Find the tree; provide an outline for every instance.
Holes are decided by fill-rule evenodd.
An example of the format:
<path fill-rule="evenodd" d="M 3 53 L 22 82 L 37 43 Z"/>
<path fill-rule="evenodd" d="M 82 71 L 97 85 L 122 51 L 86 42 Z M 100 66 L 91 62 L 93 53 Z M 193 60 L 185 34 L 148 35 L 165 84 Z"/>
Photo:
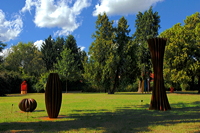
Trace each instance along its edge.
<path fill-rule="evenodd" d="M 63 46 L 65 45 L 65 41 L 63 37 L 57 37 L 55 41 L 51 36 L 51 34 L 46 40 L 45 38 L 45 43 L 44 41 L 41 47 L 41 51 L 43 56 L 43 59 L 45 63 L 46 70 L 48 71 L 52 69 L 53 69 L 54 64 L 58 63 L 57 62 L 57 58 L 61 59 L 60 53 L 63 51 Z"/>
<path fill-rule="evenodd" d="M 115 37 L 114 41 L 117 46 L 114 50 L 114 57 L 113 61 L 116 68 L 116 69 L 111 69 L 111 71 L 113 70 L 114 72 L 114 82 L 113 89 L 111 90 L 115 91 L 120 86 L 124 88 L 125 87 L 130 84 L 131 84 L 135 81 L 137 73 L 137 67 L 136 58 L 137 58 L 135 53 L 136 49 L 135 45 L 132 41 L 132 37 L 129 36 L 130 31 L 129 26 L 127 20 L 123 17 L 121 18 L 120 18 L 117 26 L 115 29 Z"/>
<path fill-rule="evenodd" d="M 64 48 L 64 49 L 61 53 L 61 60 L 58 59 L 57 64 L 55 64 L 55 67 L 60 75 L 64 78 L 65 78 L 66 82 L 66 92 L 67 94 L 68 86 L 68 81 L 75 81 L 79 79 L 81 74 L 80 71 L 78 62 L 76 61 L 73 55 L 71 50 L 68 48 Z"/>
<path fill-rule="evenodd" d="M 81 79 L 82 77 L 83 70 L 82 59 L 81 59 L 84 53 L 85 52 L 80 51 L 80 48 L 78 48 L 76 41 L 73 35 L 68 35 L 64 43 L 63 48 L 64 50 L 62 51 L 60 57 L 62 58 L 57 58 L 57 64 L 56 62 L 55 67 L 60 75 L 66 80 L 66 93 L 68 89 L 68 82 L 77 81 Z"/>
<path fill-rule="evenodd" d="M 7 44 L 5 44 L 0 41 L 0 54 L 4 48 L 6 45 Z M 2 61 L 3 57 L 1 55 L 0 57 L 0 64 L 3 60 Z"/>
<path fill-rule="evenodd" d="M 187 89 L 189 86 L 191 90 L 192 89 L 194 85 L 194 78 L 196 77 L 198 78 L 200 74 L 200 62 L 199 64 L 200 58 L 200 50 L 199 46 L 200 44 L 199 40 L 200 34 L 200 15 L 198 12 L 188 17 L 184 21 L 185 24 L 183 26 L 179 23 L 174 25 L 172 28 L 168 29 L 159 35 L 168 39 L 168 43 L 166 47 L 164 74 L 165 79 L 168 81 L 167 83 L 172 86 L 179 84 L 180 84 L 182 89 Z"/>
<path fill-rule="evenodd" d="M 113 72 L 110 71 L 111 67 L 114 67 L 114 64 L 112 64 L 112 59 L 116 57 L 114 57 L 112 49 L 115 49 L 116 45 L 114 43 L 114 35 L 115 37 L 113 30 L 114 32 L 113 25 L 112 27 L 113 22 L 110 22 L 108 17 L 105 12 L 103 15 L 98 14 L 98 18 L 96 22 L 96 29 L 97 29 L 93 35 L 91 36 L 95 39 L 92 43 L 89 49 L 89 56 L 90 56 L 88 61 L 84 66 L 85 73 L 84 74 L 85 78 L 91 83 L 95 86 L 100 88 L 104 88 L 106 92 L 107 91 L 110 91 L 111 85 L 111 83 L 114 77 L 111 77 L 111 76 Z"/>
<path fill-rule="evenodd" d="M 80 71 L 83 71 L 83 67 L 82 63 L 81 58 L 82 51 L 80 49 L 77 45 L 76 40 L 73 35 L 69 35 L 68 37 L 67 35 L 67 39 L 66 37 L 64 48 L 67 48 L 71 50 L 71 55 L 73 55 L 74 61 L 75 59 L 78 64 L 78 68 L 79 66 Z"/>
<path fill-rule="evenodd" d="M 55 42 L 54 45 L 56 60 L 57 58 L 61 59 L 61 55 L 60 55 L 63 50 L 63 46 L 65 45 L 65 41 L 63 37 L 57 37 Z"/>
<path fill-rule="evenodd" d="M 23 74 L 26 74 L 32 76 L 39 76 L 44 70 L 44 66 L 43 68 L 44 63 L 42 60 L 42 58 L 41 53 L 40 53 L 32 42 L 24 43 L 20 42 L 20 43 L 16 45 L 11 47 L 11 50 L 10 50 L 8 55 L 5 59 L 4 64 L 7 69 L 11 71 L 14 71 L 19 72 Z"/>
<path fill-rule="evenodd" d="M 138 46 L 137 50 L 138 62 L 140 70 L 143 76 L 144 81 L 145 80 L 148 78 L 149 78 L 150 71 L 152 70 L 151 58 L 147 43 L 147 40 L 151 38 L 157 37 L 158 33 L 158 29 L 160 28 L 159 22 L 160 24 L 160 17 L 158 14 L 158 12 L 153 12 L 153 11 L 151 6 L 150 9 L 144 12 L 145 13 L 140 12 L 137 14 L 135 22 L 136 31 L 135 32 L 133 35 L 134 41 Z"/>
<path fill-rule="evenodd" d="M 54 41 L 50 35 L 46 40 L 45 38 L 45 43 L 44 41 L 41 47 L 41 51 L 43 56 L 42 59 L 44 60 L 46 69 L 49 70 L 53 68 L 53 64 L 56 63 L 56 59 L 54 45 Z"/>
<path fill-rule="evenodd" d="M 100 89 L 102 88 L 110 94 L 113 94 L 122 83 L 124 83 L 120 81 L 127 81 L 127 76 L 133 75 L 133 68 L 129 68 L 131 66 L 135 67 L 134 58 L 131 57 L 135 54 L 133 52 L 129 52 L 132 50 L 131 39 L 128 35 L 130 31 L 128 28 L 127 21 L 124 17 L 120 18 L 117 28 L 113 27 L 113 22 L 111 21 L 110 23 L 108 16 L 104 13 L 103 15 L 99 15 L 97 20 L 96 23 L 96 31 L 93 35 L 94 41 L 90 46 L 89 55 L 90 56 L 88 60 L 84 65 L 84 69 L 85 71 L 84 75 L 93 85 L 97 87 L 97 85 Z M 129 63 L 134 63 L 132 64 Z"/>

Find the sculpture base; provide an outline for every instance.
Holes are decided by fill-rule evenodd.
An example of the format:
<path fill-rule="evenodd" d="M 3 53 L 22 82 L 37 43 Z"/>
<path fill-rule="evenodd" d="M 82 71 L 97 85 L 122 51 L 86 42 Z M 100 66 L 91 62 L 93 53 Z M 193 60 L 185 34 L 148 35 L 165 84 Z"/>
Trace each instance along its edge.
<path fill-rule="evenodd" d="M 21 94 L 27 94 L 27 91 L 21 91 Z"/>

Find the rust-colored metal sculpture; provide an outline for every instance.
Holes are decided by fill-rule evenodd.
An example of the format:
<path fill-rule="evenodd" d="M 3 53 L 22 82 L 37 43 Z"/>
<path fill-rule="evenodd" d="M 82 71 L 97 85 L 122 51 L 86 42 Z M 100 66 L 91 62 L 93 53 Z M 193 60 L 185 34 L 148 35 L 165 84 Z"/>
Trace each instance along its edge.
<path fill-rule="evenodd" d="M 49 118 L 57 118 L 61 107 L 62 97 L 62 87 L 61 82 L 59 78 L 59 75 L 56 73 L 50 73 L 50 74 L 47 81 L 45 92 L 45 100 L 46 108 Z"/>
<path fill-rule="evenodd" d="M 26 99 L 22 99 L 18 106 L 19 106 L 20 110 L 26 112 L 31 112 L 35 110 L 37 106 L 37 103 L 34 99 L 30 98 L 24 98 Z"/>
<path fill-rule="evenodd" d="M 152 95 L 151 101 L 149 109 L 152 110 L 160 110 L 164 111 L 172 109 L 171 108 L 169 104 L 168 97 L 167 99 L 166 91 L 164 86 L 163 71 L 163 62 L 165 47 L 167 39 L 163 38 L 152 38 L 147 40 L 150 51 L 152 63 L 153 64 L 154 76 L 154 82 L 153 86 Z"/>
<path fill-rule="evenodd" d="M 23 81 L 21 85 L 21 94 L 27 94 L 27 85 L 26 81 Z"/>

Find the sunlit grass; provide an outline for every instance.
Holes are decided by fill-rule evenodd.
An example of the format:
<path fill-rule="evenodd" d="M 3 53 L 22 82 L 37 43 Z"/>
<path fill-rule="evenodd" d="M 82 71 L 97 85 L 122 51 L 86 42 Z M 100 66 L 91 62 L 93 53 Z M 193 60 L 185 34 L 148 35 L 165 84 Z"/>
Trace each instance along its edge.
<path fill-rule="evenodd" d="M 148 110 L 151 97 L 151 94 L 129 93 L 116 93 L 113 95 L 102 93 L 63 93 L 62 104 L 58 119 L 50 120 L 48 119 L 45 104 L 45 97 L 43 93 L 22 95 L 18 94 L 14 94 L 4 97 L 0 97 L 0 132 L 63 132 L 86 133 L 84 132 L 114 133 L 153 132 L 161 133 L 162 132 L 184 133 L 189 132 L 200 132 L 200 103 L 199 99 L 200 95 L 196 94 L 196 92 L 179 93 L 175 92 L 176 93 L 168 93 L 168 97 L 172 110 L 168 111 L 162 111 Z M 24 98 L 34 98 L 37 102 L 37 107 L 35 111 L 27 113 L 20 111 L 17 104 Z"/>

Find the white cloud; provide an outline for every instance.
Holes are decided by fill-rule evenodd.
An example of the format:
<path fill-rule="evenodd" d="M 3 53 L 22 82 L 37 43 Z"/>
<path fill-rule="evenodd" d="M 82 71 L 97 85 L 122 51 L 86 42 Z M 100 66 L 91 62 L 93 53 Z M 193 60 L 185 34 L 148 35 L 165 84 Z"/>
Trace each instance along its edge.
<path fill-rule="evenodd" d="M 18 15 L 14 15 L 12 19 L 10 20 L 6 20 L 5 14 L 0 8 L 0 41 L 4 42 L 11 41 L 9 40 L 14 39 L 21 33 L 23 26 L 22 18 Z"/>
<path fill-rule="evenodd" d="M 5 48 L 7 49 L 3 49 L 1 53 L 0 51 L 0 56 L 3 56 L 1 57 L 6 58 L 9 54 L 11 52 L 11 48 Z"/>
<path fill-rule="evenodd" d="M 55 34 L 58 35 L 67 35 L 77 29 L 81 24 L 81 22 L 78 22 L 77 19 L 83 9 L 89 7 L 91 2 L 91 0 L 75 0 L 74 4 L 73 2 L 72 4 L 72 0 L 60 0 L 56 1 L 52 0 L 26 0 L 26 4 L 25 5 L 22 9 L 21 12 L 25 12 L 27 11 L 31 12 L 33 6 L 34 8 L 35 6 L 35 13 L 34 22 L 36 25 L 37 26 L 42 28 L 45 27 L 49 28 L 56 27 L 61 28 L 61 30 L 56 31 Z"/>
<path fill-rule="evenodd" d="M 81 50 L 82 51 L 86 48 L 83 46 L 79 46 L 79 47 Z"/>
<path fill-rule="evenodd" d="M 140 11 L 142 11 L 146 10 L 151 6 L 159 2 L 164 0 L 100 0 L 100 3 L 95 6 L 95 11 L 93 12 L 93 16 L 98 16 L 98 14 L 102 14 L 102 13 L 106 12 L 107 15 L 121 15 L 136 14 Z"/>
<path fill-rule="evenodd" d="M 41 45 L 42 45 L 44 41 L 42 40 L 36 40 L 38 41 L 34 42 L 34 44 L 40 51 L 41 49 Z"/>
<path fill-rule="evenodd" d="M 119 20 L 114 20 L 114 25 L 118 25 Z"/>

